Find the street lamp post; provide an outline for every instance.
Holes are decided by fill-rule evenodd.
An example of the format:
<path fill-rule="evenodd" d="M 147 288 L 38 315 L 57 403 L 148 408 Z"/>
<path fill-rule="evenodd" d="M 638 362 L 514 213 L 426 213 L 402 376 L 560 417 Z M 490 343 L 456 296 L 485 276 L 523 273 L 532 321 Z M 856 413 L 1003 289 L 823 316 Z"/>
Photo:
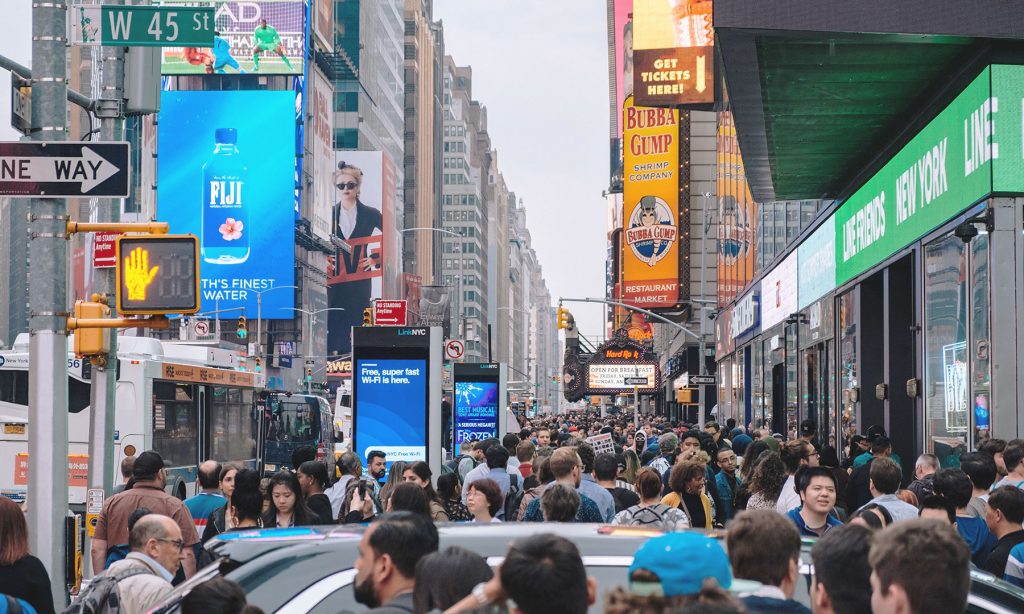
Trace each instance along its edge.
<path fill-rule="evenodd" d="M 463 292 L 464 276 L 462 247 L 461 243 L 456 243 L 456 252 L 459 257 L 459 269 L 458 292 L 459 296 L 458 307 L 459 309 L 457 322 L 460 330 L 457 335 L 461 336 L 464 334 L 462 330 L 464 323 L 463 316 L 464 318 L 464 299 Z M 414 227 L 400 230 L 402 233 L 418 231 L 421 232 L 436 232 L 452 236 L 461 239 L 463 235 L 454 231 L 440 228 L 426 227 Z"/>
<path fill-rule="evenodd" d="M 291 307 L 292 308 L 282 307 L 284 309 L 300 312 L 308 315 L 308 334 L 304 344 L 306 347 L 304 354 L 304 361 L 309 360 L 313 354 L 311 345 L 312 339 L 312 330 L 315 323 L 317 314 L 330 311 L 345 311 L 345 309 L 340 307 L 332 308 L 326 308 L 314 311 Z M 309 394 L 311 383 L 309 379 L 305 378 L 306 393 Z"/>
<path fill-rule="evenodd" d="M 277 286 L 260 291 L 254 291 L 257 296 L 257 345 L 256 358 L 262 359 L 262 320 L 261 316 L 262 304 L 262 294 L 264 293 L 282 289 L 298 289 L 298 287 L 293 285 L 288 286 Z"/>

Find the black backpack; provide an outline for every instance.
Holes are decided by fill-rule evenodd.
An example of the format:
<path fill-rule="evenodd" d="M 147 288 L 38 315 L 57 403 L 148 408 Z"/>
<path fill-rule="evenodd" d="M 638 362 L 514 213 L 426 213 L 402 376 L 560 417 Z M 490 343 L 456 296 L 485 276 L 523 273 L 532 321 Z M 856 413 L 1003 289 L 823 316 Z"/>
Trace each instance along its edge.
<path fill-rule="evenodd" d="M 509 474 L 510 483 L 509 490 L 504 502 L 503 508 L 499 514 L 499 519 L 508 522 L 515 521 L 522 500 L 525 492 L 519 486 L 519 476 L 514 474 Z"/>
<path fill-rule="evenodd" d="M 64 610 L 62 614 L 118 614 L 121 610 L 121 603 L 118 591 L 118 585 L 120 581 L 137 575 L 153 573 L 142 567 L 134 567 L 114 574 L 104 572 L 96 576 L 85 590 Z"/>

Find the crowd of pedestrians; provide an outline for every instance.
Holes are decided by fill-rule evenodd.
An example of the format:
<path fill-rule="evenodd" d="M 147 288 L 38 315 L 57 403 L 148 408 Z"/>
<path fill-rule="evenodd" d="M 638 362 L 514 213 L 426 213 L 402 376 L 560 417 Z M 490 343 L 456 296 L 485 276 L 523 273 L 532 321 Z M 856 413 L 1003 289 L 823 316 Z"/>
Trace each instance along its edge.
<path fill-rule="evenodd" d="M 841 466 L 835 448 L 820 449 L 813 423 L 803 423 L 800 438 L 786 442 L 764 430 L 709 423 L 704 427 L 648 421 L 637 430 L 627 422 L 580 413 L 529 423 L 517 434 L 464 444 L 436 477 L 427 462 L 388 462 L 385 453 L 371 450 L 364 459 L 349 451 L 338 456 L 333 477 L 312 448 L 299 448 L 292 459 L 297 471 L 282 471 L 265 480 L 253 469 L 207 461 L 199 467 L 197 494 L 183 502 L 167 494 L 162 458 L 150 450 L 134 458 L 125 488 L 105 501 L 92 542 L 91 559 L 98 576 L 78 600 L 101 600 L 116 590 L 122 612 L 145 612 L 210 558 L 202 545 L 220 533 L 272 527 L 355 523 L 368 525 L 359 548 L 355 597 L 376 612 L 462 612 L 511 598 L 519 612 L 583 612 L 600 597 L 572 542 L 545 532 L 515 541 L 496 572 L 478 555 L 457 547 L 438 552 L 437 522 L 586 522 L 659 529 L 667 534 L 648 540 L 635 557 L 627 586 L 606 590 L 604 608 L 609 612 L 665 612 L 700 606 L 714 612 L 809 612 L 792 598 L 800 582 L 801 538 L 815 538 L 810 601 L 815 612 L 909 612 L 962 611 L 972 565 L 1024 587 L 1024 441 L 989 440 L 948 468 L 930 454 L 921 455 L 907 479 L 885 433 L 874 427 L 867 437 L 853 437 Z M 0 496 L 0 590 L 39 612 L 54 612 L 44 569 L 27 551 L 27 531 L 20 508 Z M 255 612 L 235 585 L 221 579 L 189 594 L 181 611 Z M 726 529 L 722 542 L 683 528 Z"/>

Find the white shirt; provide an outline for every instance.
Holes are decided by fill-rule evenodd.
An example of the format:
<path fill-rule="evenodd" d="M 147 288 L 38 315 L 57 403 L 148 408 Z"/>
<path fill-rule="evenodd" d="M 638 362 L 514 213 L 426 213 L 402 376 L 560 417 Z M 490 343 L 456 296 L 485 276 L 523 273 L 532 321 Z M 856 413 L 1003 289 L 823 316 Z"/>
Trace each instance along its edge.
<path fill-rule="evenodd" d="M 777 501 L 776 511 L 782 514 L 786 514 L 793 509 L 795 509 L 801 505 L 800 497 L 795 488 L 795 476 L 789 476 L 785 483 Z"/>
<path fill-rule="evenodd" d="M 356 223 L 358 207 L 355 206 L 350 209 L 346 209 L 343 204 L 339 208 L 338 223 L 339 231 L 344 239 L 349 239 L 354 229 Z"/>
<path fill-rule="evenodd" d="M 336 519 L 339 518 L 347 485 L 354 476 L 348 475 L 344 475 L 333 485 L 324 491 L 331 503 L 333 517 Z"/>

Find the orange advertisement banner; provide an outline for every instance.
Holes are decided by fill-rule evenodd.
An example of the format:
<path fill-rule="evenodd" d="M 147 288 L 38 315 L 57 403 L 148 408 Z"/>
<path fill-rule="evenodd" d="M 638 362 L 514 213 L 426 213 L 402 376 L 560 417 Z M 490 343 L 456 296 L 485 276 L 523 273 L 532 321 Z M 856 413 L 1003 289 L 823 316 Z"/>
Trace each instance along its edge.
<path fill-rule="evenodd" d="M 68 487 L 86 487 L 88 484 L 88 455 L 68 455 L 67 459 L 68 463 Z M 15 459 L 14 482 L 15 486 L 27 486 L 28 482 L 28 453 L 18 453 Z"/>
<path fill-rule="evenodd" d="M 631 96 L 624 103 L 623 123 L 624 129 L 624 186 L 622 255 L 623 267 L 621 288 L 623 301 L 641 307 L 663 308 L 675 306 L 680 300 L 679 273 L 679 113 L 674 109 L 635 107 Z"/>
<path fill-rule="evenodd" d="M 175 381 L 208 384 L 219 384 L 248 387 L 255 387 L 255 375 L 247 372 L 211 368 L 173 363 L 163 363 L 162 368 L 162 378 Z"/>

